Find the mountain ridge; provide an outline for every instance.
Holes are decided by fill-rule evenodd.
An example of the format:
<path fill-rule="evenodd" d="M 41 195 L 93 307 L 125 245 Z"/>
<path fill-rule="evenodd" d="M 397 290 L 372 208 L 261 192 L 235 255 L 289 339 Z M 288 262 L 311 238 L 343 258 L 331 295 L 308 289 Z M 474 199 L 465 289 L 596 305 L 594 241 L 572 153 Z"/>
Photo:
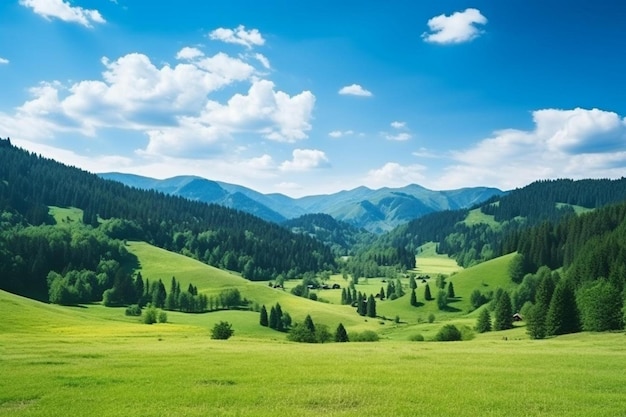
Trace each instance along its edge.
<path fill-rule="evenodd" d="M 149 189 L 198 201 L 217 204 L 247 212 L 272 222 L 279 223 L 308 214 L 322 213 L 355 226 L 376 233 L 383 233 L 416 218 L 438 211 L 467 208 L 493 197 L 505 194 L 502 190 L 490 187 L 469 187 L 452 190 L 433 191 L 417 184 L 412 184 L 397 188 L 383 187 L 379 189 L 372 189 L 362 186 L 349 190 L 343 190 L 336 193 L 315 195 L 294 198 L 278 193 L 264 194 L 244 186 L 217 181 L 191 175 L 176 176 L 162 180 L 130 174 L 111 172 L 97 174 L 103 178 L 117 181 L 129 186 L 144 189 Z"/>

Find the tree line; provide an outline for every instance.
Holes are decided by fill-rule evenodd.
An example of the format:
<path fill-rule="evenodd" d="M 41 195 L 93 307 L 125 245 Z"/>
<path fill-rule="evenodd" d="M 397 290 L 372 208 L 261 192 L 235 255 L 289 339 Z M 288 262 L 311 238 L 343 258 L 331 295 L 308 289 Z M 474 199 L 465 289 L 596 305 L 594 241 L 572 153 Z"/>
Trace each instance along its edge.
<path fill-rule="evenodd" d="M 279 225 L 266 222 L 254 216 L 218 205 L 196 202 L 154 191 L 131 188 L 117 182 L 101 179 L 97 175 L 64 165 L 12 146 L 2 146 L 0 150 L 0 211 L 21 215 L 25 222 L 31 225 L 54 224 L 48 212 L 48 206 L 75 207 L 83 210 L 85 223 L 97 229 L 103 220 L 119 219 L 117 224 L 109 225 L 112 236 L 117 239 L 137 239 L 190 256 L 212 265 L 236 271 L 251 280 L 265 280 L 283 274 L 291 278 L 308 271 L 333 270 L 336 266 L 331 249 L 308 235 L 292 233 Z"/>

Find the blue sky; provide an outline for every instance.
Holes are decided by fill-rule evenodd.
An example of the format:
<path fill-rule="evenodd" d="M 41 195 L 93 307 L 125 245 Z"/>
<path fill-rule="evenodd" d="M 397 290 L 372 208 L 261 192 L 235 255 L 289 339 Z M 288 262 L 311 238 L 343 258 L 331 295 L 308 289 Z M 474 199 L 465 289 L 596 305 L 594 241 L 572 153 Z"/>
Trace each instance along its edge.
<path fill-rule="evenodd" d="M 220 2 L 212 1 L 142 2 L 126 0 L 8 0 L 0 3 L 0 137 L 10 136 L 14 144 L 92 172 L 120 171 L 160 178 L 189 174 L 244 185 L 265 193 L 278 192 L 293 196 L 330 193 L 363 185 L 373 188 L 397 187 L 415 183 L 437 190 L 483 185 L 509 189 L 547 178 L 616 178 L 626 175 L 626 2 L 605 0 L 413 1 L 254 1 Z"/>

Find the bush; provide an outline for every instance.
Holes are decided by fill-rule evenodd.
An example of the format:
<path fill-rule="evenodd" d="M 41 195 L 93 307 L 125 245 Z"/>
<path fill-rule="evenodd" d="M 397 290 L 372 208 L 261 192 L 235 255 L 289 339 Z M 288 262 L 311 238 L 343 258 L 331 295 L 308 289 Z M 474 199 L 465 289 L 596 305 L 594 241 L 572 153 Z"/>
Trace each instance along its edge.
<path fill-rule="evenodd" d="M 128 316 L 141 316 L 142 312 L 142 310 L 140 306 L 136 304 L 135 304 L 128 306 L 125 311 L 125 315 Z"/>
<path fill-rule="evenodd" d="M 429 323 L 433 323 L 435 320 L 435 315 L 432 313 L 430 313 L 428 317 L 428 321 Z"/>
<path fill-rule="evenodd" d="M 158 314 L 158 322 L 161 323 L 167 323 L 167 314 L 166 312 L 161 310 Z"/>
<path fill-rule="evenodd" d="M 151 306 L 146 309 L 143 314 L 143 323 L 148 324 L 153 324 L 157 322 L 157 310 L 156 308 Z"/>
<path fill-rule="evenodd" d="M 409 341 L 411 341 L 420 342 L 425 340 L 423 335 L 420 333 L 416 333 L 418 334 L 414 334 L 409 337 Z"/>
<path fill-rule="evenodd" d="M 349 340 L 351 341 L 358 342 L 375 342 L 379 340 L 379 336 L 376 332 L 369 330 L 365 330 L 367 331 L 351 333 L 349 336 Z"/>
<path fill-rule="evenodd" d="M 436 341 L 458 341 L 462 340 L 462 335 L 457 327 L 451 324 L 447 324 L 442 327 L 436 335 L 435 338 Z"/>
<path fill-rule="evenodd" d="M 221 321 L 215 324 L 211 332 L 211 339 L 224 340 L 229 339 L 234 333 L 234 331 L 231 324 L 225 321 Z"/>
<path fill-rule="evenodd" d="M 460 330 L 461 334 L 461 340 L 465 341 L 474 339 L 475 335 L 475 333 L 473 329 L 472 330 L 469 326 L 463 325 L 465 326 L 461 326 Z"/>

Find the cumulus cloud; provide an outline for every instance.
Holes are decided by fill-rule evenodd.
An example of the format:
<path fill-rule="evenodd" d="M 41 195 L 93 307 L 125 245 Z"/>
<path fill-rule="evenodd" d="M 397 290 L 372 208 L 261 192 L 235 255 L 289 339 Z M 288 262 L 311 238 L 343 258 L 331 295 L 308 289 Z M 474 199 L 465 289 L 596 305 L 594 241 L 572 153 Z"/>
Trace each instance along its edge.
<path fill-rule="evenodd" d="M 384 186 L 395 187 L 399 187 L 415 183 L 419 183 L 425 179 L 424 173 L 427 167 L 418 164 L 404 165 L 394 162 L 389 162 L 380 168 L 371 170 L 368 173 L 366 179 L 367 185 L 374 188 L 378 188 Z"/>
<path fill-rule="evenodd" d="M 342 87 L 338 92 L 341 95 L 351 95 L 363 97 L 371 97 L 373 94 L 369 91 L 365 89 L 360 85 L 356 84 L 352 84 L 352 85 Z"/>
<path fill-rule="evenodd" d="M 310 149 L 295 149 L 292 154 L 294 158 L 290 161 L 284 161 L 280 166 L 280 171 L 306 171 L 317 168 L 329 166 L 329 161 L 326 155 L 323 151 Z"/>
<path fill-rule="evenodd" d="M 450 44 L 461 43 L 470 41 L 479 36 L 482 32 L 476 25 L 485 25 L 488 19 L 477 9 L 469 8 L 461 12 L 456 12 L 449 16 L 443 14 L 432 18 L 427 22 L 430 32 L 426 32 L 422 34 L 422 38 L 427 42 L 441 44 Z"/>
<path fill-rule="evenodd" d="M 220 28 L 216 29 L 209 33 L 209 38 L 213 40 L 218 40 L 224 42 L 242 45 L 251 50 L 253 46 L 264 46 L 265 40 L 261 34 L 257 29 L 246 30 L 244 25 L 240 25 L 234 29 Z"/>
<path fill-rule="evenodd" d="M 102 24 L 106 22 L 98 10 L 92 9 L 86 9 L 76 6 L 72 6 L 69 2 L 61 0 L 20 0 L 18 4 L 32 9 L 37 14 L 47 19 L 56 18 L 66 22 L 77 23 L 86 27 L 91 28 L 93 23 Z"/>
<path fill-rule="evenodd" d="M 207 56 L 197 48 L 185 47 L 176 54 L 180 62 L 173 66 L 166 64 L 157 67 L 145 54 L 131 53 L 114 60 L 102 58 L 103 71 L 101 79 L 85 80 L 66 85 L 57 82 L 41 84 L 29 90 L 33 98 L 17 108 L 13 116 L 0 112 L 0 129 L 12 135 L 19 134 L 25 139 L 38 140 L 55 137 L 56 133 L 67 132 L 94 137 L 100 129 L 111 128 L 142 133 L 149 139 L 147 146 L 139 152 L 144 156 L 165 153 L 182 156 L 202 157 L 209 153 L 219 152 L 238 135 L 259 135 L 275 141 L 292 142 L 307 138 L 316 97 L 308 90 L 292 96 L 277 89 L 271 81 L 259 79 L 257 70 L 242 58 L 234 58 L 223 53 Z M 244 81 L 249 86 L 247 93 L 236 93 L 223 104 L 213 99 L 212 94 L 226 86 L 236 87 Z"/>
<path fill-rule="evenodd" d="M 546 109 L 533 112 L 534 130 L 509 129 L 495 132 L 493 136 L 482 140 L 472 148 L 451 153 L 455 163 L 447 168 L 440 181 L 441 185 L 448 187 L 457 187 L 480 183 L 493 185 L 506 189 L 522 186 L 537 179 L 606 177 L 614 178 L 623 176 L 626 168 L 626 120 L 615 113 L 601 110 L 576 108 L 572 110 Z"/>
<path fill-rule="evenodd" d="M 247 95 L 237 93 L 224 105 L 214 102 L 208 103 L 206 112 L 202 119 L 212 124 L 228 126 L 235 130 L 240 129 L 255 131 L 261 133 L 268 139 L 284 142 L 293 142 L 307 138 L 307 131 L 311 129 L 310 120 L 316 97 L 308 90 L 291 97 L 282 91 L 275 91 L 274 83 L 267 80 L 259 80 L 252 83 Z"/>
<path fill-rule="evenodd" d="M 9 64 L 10 61 L 8 59 L 1 57 L 0 58 L 0 65 L 1 65 L 5 64 L 3 65 Z"/>
<path fill-rule="evenodd" d="M 396 131 L 392 133 L 386 132 L 381 132 L 384 138 L 391 141 L 406 141 L 410 140 L 413 136 L 408 130 L 406 122 L 394 121 L 389 125 Z"/>

